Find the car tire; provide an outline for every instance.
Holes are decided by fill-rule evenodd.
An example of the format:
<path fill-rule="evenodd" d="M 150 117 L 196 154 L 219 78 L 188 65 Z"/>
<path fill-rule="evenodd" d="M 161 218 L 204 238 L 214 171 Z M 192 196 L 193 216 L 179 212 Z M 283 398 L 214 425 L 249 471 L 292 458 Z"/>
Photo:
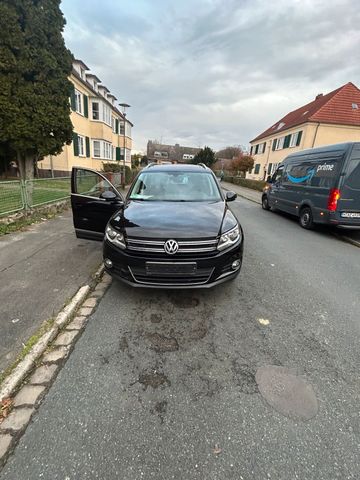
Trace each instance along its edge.
<path fill-rule="evenodd" d="M 263 195 L 262 200 L 262 207 L 263 209 L 268 211 L 269 209 L 270 211 L 270 207 L 267 195 Z"/>
<path fill-rule="evenodd" d="M 301 209 L 299 218 L 299 222 L 302 228 L 309 230 L 313 229 L 314 227 L 313 216 L 312 211 L 310 207 L 305 207 Z"/>

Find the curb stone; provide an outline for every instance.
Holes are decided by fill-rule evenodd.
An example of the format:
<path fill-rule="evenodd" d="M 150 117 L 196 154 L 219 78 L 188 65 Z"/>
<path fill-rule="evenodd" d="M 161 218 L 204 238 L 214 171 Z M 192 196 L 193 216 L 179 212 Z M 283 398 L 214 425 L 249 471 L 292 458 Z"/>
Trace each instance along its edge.
<path fill-rule="evenodd" d="M 13 409 L 0 425 L 0 468 L 4 465 L 20 437 L 27 427 L 36 409 L 41 403 L 61 367 L 62 363 L 66 360 L 85 326 L 88 320 L 87 316 L 91 314 L 113 280 L 107 273 L 105 278 L 100 278 L 104 271 L 103 265 L 94 275 L 94 280 L 91 285 L 92 292 L 89 285 L 82 286 L 77 293 L 66 307 L 58 314 L 52 328 L 42 336 L 29 353 L 18 365 L 13 372 L 4 382 L 0 389 L 0 400 L 8 397 L 13 398 L 15 394 Z M 86 300 L 91 307 L 81 307 Z M 25 378 L 28 378 L 28 384 L 21 385 Z M 38 363 L 40 365 L 33 371 Z"/>

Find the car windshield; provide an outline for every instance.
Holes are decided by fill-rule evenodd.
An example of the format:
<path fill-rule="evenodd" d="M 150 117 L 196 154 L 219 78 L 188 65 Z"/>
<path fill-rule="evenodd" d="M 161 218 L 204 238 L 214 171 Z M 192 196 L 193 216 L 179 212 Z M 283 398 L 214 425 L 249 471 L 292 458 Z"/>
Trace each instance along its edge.
<path fill-rule="evenodd" d="M 155 172 L 145 171 L 140 174 L 135 183 L 131 191 L 129 198 L 133 200 L 152 201 L 182 201 L 186 202 L 207 201 L 218 201 L 223 200 L 216 182 L 212 174 L 207 172 L 175 172 L 167 171 Z"/>

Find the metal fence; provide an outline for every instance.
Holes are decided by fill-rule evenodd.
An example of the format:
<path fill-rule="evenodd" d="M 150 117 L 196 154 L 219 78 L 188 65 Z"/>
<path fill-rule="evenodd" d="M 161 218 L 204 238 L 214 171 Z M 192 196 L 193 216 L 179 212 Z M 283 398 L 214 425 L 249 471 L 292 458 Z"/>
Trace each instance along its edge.
<path fill-rule="evenodd" d="M 24 181 L 4 181 L 0 182 L 0 216 L 7 215 L 25 209 L 29 209 L 34 207 L 43 205 L 69 198 L 71 187 L 70 177 L 59 177 L 57 178 L 52 178 L 36 179 Z"/>

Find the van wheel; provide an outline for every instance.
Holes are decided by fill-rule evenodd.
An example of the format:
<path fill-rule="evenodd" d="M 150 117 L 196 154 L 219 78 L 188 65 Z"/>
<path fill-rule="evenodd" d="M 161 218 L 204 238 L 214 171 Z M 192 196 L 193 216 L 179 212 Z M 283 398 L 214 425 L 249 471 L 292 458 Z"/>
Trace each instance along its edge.
<path fill-rule="evenodd" d="M 270 206 L 269 204 L 267 195 L 263 195 L 262 200 L 262 208 L 265 210 L 270 210 Z"/>
<path fill-rule="evenodd" d="M 312 212 L 310 207 L 304 207 L 300 212 L 299 222 L 301 226 L 302 227 L 309 230 L 314 228 L 314 225 Z"/>

